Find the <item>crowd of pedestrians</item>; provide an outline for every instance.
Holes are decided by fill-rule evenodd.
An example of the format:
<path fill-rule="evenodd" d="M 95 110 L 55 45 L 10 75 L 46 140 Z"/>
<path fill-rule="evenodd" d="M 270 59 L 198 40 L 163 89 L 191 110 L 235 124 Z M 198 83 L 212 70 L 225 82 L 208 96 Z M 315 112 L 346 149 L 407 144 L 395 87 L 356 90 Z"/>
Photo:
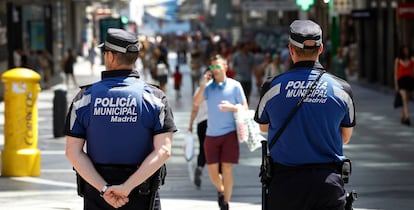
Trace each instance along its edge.
<path fill-rule="evenodd" d="M 193 99 L 193 107 L 189 124 L 188 131 L 193 132 L 193 122 L 197 123 L 197 135 L 200 147 L 195 174 L 194 184 L 200 189 L 203 169 L 206 164 L 211 183 L 216 187 L 219 207 L 224 210 L 229 208 L 233 187 L 232 165 L 238 163 L 239 157 L 239 148 L 233 112 L 237 112 L 241 106 L 248 110 L 249 98 L 252 94 L 253 85 L 257 86 L 263 104 L 263 96 L 268 89 L 261 88 L 265 81 L 280 75 L 293 68 L 302 68 L 299 62 L 312 61 L 312 65 L 306 63 L 305 67 L 311 69 L 314 63 L 321 69 L 318 59 L 323 49 L 321 40 L 309 40 L 316 43 L 313 49 L 315 53 L 307 57 L 300 54 L 310 47 L 305 45 L 305 39 L 298 44 L 292 41 L 290 48 L 275 50 L 262 50 L 253 40 L 247 41 L 240 41 L 233 45 L 231 41 L 222 36 L 218 39 L 210 37 L 205 37 L 197 33 L 193 35 L 184 35 L 170 39 L 166 38 L 150 40 L 141 40 L 134 53 L 142 64 L 141 74 L 145 78 L 148 74 L 165 94 L 169 76 L 174 79 L 174 88 L 177 100 L 181 99 L 181 89 L 183 78 L 180 68 L 181 64 L 189 65 L 191 78 Z M 51 87 L 51 76 L 55 73 L 53 57 L 45 50 L 27 53 L 18 48 L 14 55 L 14 66 L 19 67 L 27 67 L 33 69 L 41 74 L 45 89 Z M 403 97 L 404 101 L 401 122 L 406 125 L 410 124 L 408 111 L 405 107 L 412 87 L 412 75 L 413 61 L 410 53 L 405 48 L 395 62 L 395 88 Z M 115 50 L 107 46 L 99 50 L 93 42 L 86 58 L 91 62 L 91 69 L 92 75 L 96 62 L 96 57 L 102 52 L 105 58 L 104 63 L 109 70 L 117 63 L 118 56 L 122 58 L 128 51 L 129 45 L 124 46 L 127 52 Z M 344 81 L 347 77 L 348 59 L 340 46 L 329 64 L 331 73 L 336 75 L 334 87 L 337 83 L 349 85 Z M 69 78 L 76 87 L 77 83 L 73 70 L 76 58 L 71 49 L 68 49 L 59 68 L 66 74 L 66 85 L 69 86 Z M 103 192 L 117 192 L 116 186 L 113 187 L 99 179 L 100 183 L 91 183 L 96 190 Z M 168 56 L 170 51 L 177 51 L 177 65 L 172 69 Z M 354 118 L 341 122 L 340 131 L 354 126 Z M 256 115 L 256 122 L 273 125 L 266 115 Z M 129 203 L 124 192 L 117 197 L 113 198 L 108 197 L 109 203 L 111 199 L 122 201 L 121 206 Z M 274 159 L 282 162 L 281 168 L 291 164 L 275 154 Z M 405 67 L 411 69 L 410 81 L 403 77 L 408 75 L 401 73 Z M 73 143 L 71 137 L 77 137 L 78 134 L 68 130 L 69 146 Z M 79 153 L 73 153 L 68 155 L 75 166 L 78 160 L 74 157 Z M 338 150 L 342 143 L 347 143 L 350 137 L 350 133 L 345 141 L 337 144 Z M 277 186 L 272 186 L 275 193 L 280 193 Z M 270 204 L 272 206 L 285 205 L 280 202 Z M 133 69 L 133 65 L 129 61 L 127 69 Z M 79 151 L 85 142 L 80 145 L 75 145 Z M 304 162 L 298 161 L 292 165 L 300 165 Z M 123 66 L 115 66 L 122 71 Z M 304 199 L 309 195 L 303 194 Z M 339 139 L 340 134 L 335 133 Z M 171 131 L 175 131 L 172 125 Z M 273 113 L 275 109 L 268 112 Z M 344 113 L 348 115 L 354 113 Z"/>
<path fill-rule="evenodd" d="M 152 80 L 165 90 L 165 86 L 168 81 L 167 76 L 173 77 L 175 71 L 169 63 L 168 54 L 171 50 L 177 53 L 177 65 L 185 64 L 190 67 L 191 82 L 192 94 L 198 88 L 202 79 L 203 72 L 210 64 L 209 58 L 214 55 L 219 55 L 223 57 L 228 64 L 227 76 L 236 80 L 242 84 L 243 90 L 248 99 L 251 94 L 253 80 L 257 81 L 255 86 L 260 87 L 261 83 L 265 77 L 281 73 L 286 70 L 284 66 L 288 66 L 290 61 L 289 54 L 285 54 L 282 61 L 282 51 L 272 50 L 261 50 L 253 40 L 249 41 L 240 41 L 234 44 L 230 40 L 223 36 L 214 36 L 204 36 L 199 33 L 193 35 L 185 34 L 185 35 L 169 37 L 157 37 L 153 39 L 140 40 L 144 50 L 140 54 L 139 60 L 142 64 L 142 71 L 144 79 L 150 74 Z"/>
<path fill-rule="evenodd" d="M 47 49 L 39 50 L 30 49 L 26 51 L 18 47 L 13 53 L 13 62 L 12 67 L 22 67 L 32 69 L 38 73 L 42 76 L 42 81 L 41 81 L 43 88 L 47 89 L 51 87 L 51 78 L 55 72 L 54 65 L 54 61 L 53 57 L 50 52 L 47 51 Z"/>
<path fill-rule="evenodd" d="M 183 81 L 179 66 L 183 64 L 190 66 L 191 90 L 193 97 L 193 106 L 189 123 L 188 131 L 193 132 L 193 125 L 195 121 L 197 128 L 196 132 L 199 142 L 199 148 L 196 167 L 194 171 L 194 183 L 197 188 L 201 189 L 201 177 L 206 164 L 210 180 L 217 189 L 217 198 L 220 209 L 228 209 L 233 187 L 232 179 L 232 165 L 238 163 L 239 151 L 237 145 L 236 129 L 233 125 L 235 121 L 232 113 L 238 110 L 234 107 L 241 106 L 248 107 L 249 97 L 253 94 L 259 94 L 263 83 L 268 79 L 282 74 L 293 67 L 290 49 L 287 47 L 280 49 L 267 50 L 261 49 L 253 40 L 241 41 L 232 44 L 230 40 L 223 36 L 202 37 L 198 32 L 193 35 L 183 35 L 175 38 L 165 37 L 161 39 L 147 40 L 142 40 L 143 51 L 139 57 L 143 67 L 142 71 L 145 78 L 147 72 L 163 91 L 168 91 L 165 87 L 169 76 L 173 77 L 177 100 L 181 98 L 180 87 Z M 338 47 L 337 55 L 330 59 L 322 59 L 333 69 L 326 69 L 346 81 L 348 67 L 348 58 L 342 47 Z M 168 61 L 167 56 L 170 51 L 177 52 L 176 65 L 174 71 Z M 331 51 L 321 52 L 321 56 L 330 56 Z M 251 93 L 255 84 L 258 93 Z M 234 89 L 228 90 L 229 81 Z M 227 125 L 222 124 L 223 120 L 229 123 Z M 235 144 L 230 144 L 229 138 Z"/>

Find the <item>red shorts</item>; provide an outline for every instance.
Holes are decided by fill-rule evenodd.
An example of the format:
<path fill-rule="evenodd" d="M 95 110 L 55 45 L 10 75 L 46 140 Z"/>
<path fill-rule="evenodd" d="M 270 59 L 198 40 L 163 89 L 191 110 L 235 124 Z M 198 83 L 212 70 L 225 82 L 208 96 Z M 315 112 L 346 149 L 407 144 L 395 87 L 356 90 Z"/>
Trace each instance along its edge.
<path fill-rule="evenodd" d="M 222 162 L 227 163 L 232 163 L 237 164 L 239 159 L 239 143 L 237 139 L 237 135 L 236 131 L 233 131 L 221 136 L 205 136 L 204 147 L 205 155 L 207 164 L 222 163 Z"/>

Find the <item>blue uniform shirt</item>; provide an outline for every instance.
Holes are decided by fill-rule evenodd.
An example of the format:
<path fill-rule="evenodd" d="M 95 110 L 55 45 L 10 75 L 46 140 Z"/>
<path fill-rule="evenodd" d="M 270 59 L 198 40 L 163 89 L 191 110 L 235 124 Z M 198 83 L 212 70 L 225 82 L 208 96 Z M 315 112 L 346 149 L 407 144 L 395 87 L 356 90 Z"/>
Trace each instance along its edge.
<path fill-rule="evenodd" d="M 236 130 L 234 114 L 230 111 L 224 112 L 219 109 L 218 105 L 222 103 L 222 101 L 226 100 L 233 104 L 241 104 L 246 101 L 246 98 L 243 91 L 241 84 L 237 81 L 230 78 L 226 78 L 225 81 L 218 84 L 213 81 L 207 84 L 204 93 L 205 98 L 207 101 L 208 119 L 207 123 L 208 123 L 206 135 L 211 136 L 220 136 Z"/>
<path fill-rule="evenodd" d="M 287 166 L 294 166 L 304 164 L 338 162 L 344 160 L 342 139 L 340 127 L 353 127 L 355 124 L 355 110 L 350 85 L 343 80 L 329 73 L 324 73 L 320 79 L 314 91 L 310 93 L 308 97 L 303 103 L 287 126 L 277 142 L 270 151 L 271 156 L 274 161 Z M 255 121 L 264 124 L 269 124 L 268 139 L 269 143 L 295 106 L 302 97 L 306 91 L 321 72 L 318 68 L 323 68 L 319 63 L 311 62 L 300 62 L 295 64 L 291 70 L 274 78 L 270 79 L 264 83 L 261 92 L 261 98 L 256 110 Z"/>
<path fill-rule="evenodd" d="M 100 164 L 116 164 L 139 165 L 153 149 L 153 135 L 176 130 L 171 109 L 168 104 L 164 93 L 155 87 L 147 84 L 139 78 L 138 72 L 129 70 L 102 71 L 102 80 L 88 87 L 83 88 L 74 99 L 71 105 L 67 118 L 66 135 L 85 139 L 87 152 L 93 163 Z"/>

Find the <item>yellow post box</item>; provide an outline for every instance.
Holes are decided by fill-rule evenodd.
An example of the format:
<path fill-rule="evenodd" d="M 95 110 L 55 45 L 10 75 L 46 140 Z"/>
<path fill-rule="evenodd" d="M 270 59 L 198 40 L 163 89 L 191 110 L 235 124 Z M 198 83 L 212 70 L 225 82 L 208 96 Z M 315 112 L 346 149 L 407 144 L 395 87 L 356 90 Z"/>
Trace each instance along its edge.
<path fill-rule="evenodd" d="M 39 82 L 41 77 L 38 73 L 30 69 L 24 68 L 15 68 L 9 70 L 2 74 L 2 80 L 5 86 L 4 99 L 5 108 L 4 147 L 1 153 L 2 163 L 1 171 L 3 176 L 40 176 L 40 166 L 41 160 L 40 151 L 38 148 L 38 120 L 37 99 L 40 88 Z"/>

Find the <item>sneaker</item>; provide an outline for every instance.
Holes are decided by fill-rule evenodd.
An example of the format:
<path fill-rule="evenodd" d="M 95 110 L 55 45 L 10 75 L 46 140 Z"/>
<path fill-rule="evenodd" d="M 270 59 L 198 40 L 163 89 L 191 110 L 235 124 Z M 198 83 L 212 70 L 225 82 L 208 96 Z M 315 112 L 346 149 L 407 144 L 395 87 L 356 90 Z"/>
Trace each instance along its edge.
<path fill-rule="evenodd" d="M 221 210 L 222 208 L 225 204 L 224 197 L 224 192 L 217 192 L 218 196 L 218 204 L 220 208 Z"/>
<path fill-rule="evenodd" d="M 201 187 L 201 181 L 202 169 L 201 167 L 197 167 L 195 171 L 194 182 L 194 183 L 197 187 Z"/>

